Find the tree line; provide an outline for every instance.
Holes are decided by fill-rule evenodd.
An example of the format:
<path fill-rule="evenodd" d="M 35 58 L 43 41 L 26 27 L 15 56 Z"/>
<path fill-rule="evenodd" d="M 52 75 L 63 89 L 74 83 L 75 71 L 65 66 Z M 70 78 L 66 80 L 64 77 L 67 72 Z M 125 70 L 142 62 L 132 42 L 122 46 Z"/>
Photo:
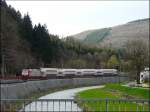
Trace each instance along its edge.
<path fill-rule="evenodd" d="M 95 47 L 88 45 L 84 45 L 83 43 L 76 40 L 71 37 L 59 38 L 59 36 L 57 35 L 50 34 L 46 26 L 41 24 L 33 25 L 30 17 L 28 13 L 23 16 L 20 13 L 10 6 L 7 5 L 5 1 L 2 1 L 1 4 L 1 42 L 1 47 L 0 51 L 2 61 L 0 61 L 2 68 L 2 62 L 5 64 L 5 72 L 8 74 L 12 74 L 17 73 L 15 72 L 24 68 L 28 68 L 51 67 L 74 68 L 116 68 L 122 71 L 130 71 L 134 68 L 135 70 L 139 69 L 142 70 L 144 66 L 147 66 L 149 61 L 147 57 L 150 54 L 146 54 L 147 50 L 147 47 L 141 40 L 137 42 L 127 42 L 124 48 L 120 48 L 116 49 L 112 48 L 105 48 Z M 138 61 L 141 55 L 143 56 L 139 63 L 135 61 Z M 142 52 L 134 55 L 132 54 L 139 51 Z M 142 49 L 140 45 L 143 45 Z M 4 59 L 2 59 L 2 56 L 4 56 Z M 142 51 L 138 48 L 140 47 Z M 132 46 L 136 46 L 135 48 Z M 135 51 L 135 49 L 139 49 Z M 137 57 L 135 55 L 139 55 Z M 138 72 L 137 74 L 139 74 L 139 70 Z"/>

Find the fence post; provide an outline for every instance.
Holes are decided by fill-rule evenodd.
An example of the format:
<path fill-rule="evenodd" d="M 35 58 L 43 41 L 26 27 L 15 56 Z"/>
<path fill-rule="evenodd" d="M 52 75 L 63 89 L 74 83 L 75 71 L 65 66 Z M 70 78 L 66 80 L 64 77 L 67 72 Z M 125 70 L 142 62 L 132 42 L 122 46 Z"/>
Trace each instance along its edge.
<path fill-rule="evenodd" d="M 100 111 L 102 111 L 102 100 L 100 98 Z"/>
<path fill-rule="evenodd" d="M 106 112 L 108 112 L 108 99 L 106 99 Z"/>
<path fill-rule="evenodd" d="M 22 110 L 25 111 L 25 99 L 23 99 Z"/>

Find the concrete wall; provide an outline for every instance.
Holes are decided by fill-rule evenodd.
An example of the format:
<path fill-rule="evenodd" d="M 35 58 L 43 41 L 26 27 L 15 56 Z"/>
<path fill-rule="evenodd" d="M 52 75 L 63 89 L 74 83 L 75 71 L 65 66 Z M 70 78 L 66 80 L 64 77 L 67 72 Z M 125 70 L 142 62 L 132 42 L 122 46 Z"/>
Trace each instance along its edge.
<path fill-rule="evenodd" d="M 65 79 L 53 79 L 38 81 L 30 81 L 22 83 L 11 84 L 7 84 L 1 85 L 0 90 L 1 88 L 1 99 L 9 99 L 24 98 L 24 97 L 29 95 L 33 92 L 45 90 L 49 89 L 58 88 L 69 86 L 89 86 L 102 84 L 111 83 L 116 83 L 120 81 L 121 82 L 127 81 L 130 79 L 127 77 L 120 77 L 114 76 L 116 77 L 103 77 L 87 78 L 81 78 Z"/>

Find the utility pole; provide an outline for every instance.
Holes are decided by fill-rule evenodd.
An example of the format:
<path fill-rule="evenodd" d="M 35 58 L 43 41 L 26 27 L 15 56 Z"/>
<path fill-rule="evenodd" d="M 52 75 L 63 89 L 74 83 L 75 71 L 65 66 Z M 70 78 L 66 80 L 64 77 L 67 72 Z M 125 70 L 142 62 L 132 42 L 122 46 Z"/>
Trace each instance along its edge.
<path fill-rule="evenodd" d="M 5 75 L 5 62 L 4 59 L 5 61 L 4 51 L 3 38 L 1 34 L 0 33 L 1 39 L 1 74 L 3 78 Z"/>
<path fill-rule="evenodd" d="M 4 50 L 3 45 L 4 47 L 3 42 L 3 38 L 1 32 L 0 35 L 0 43 L 1 47 L 0 45 L 1 53 L 1 74 L 3 78 L 4 76 L 4 64 L 5 66 L 4 61 Z M 1 26 L 0 29 L 1 31 Z"/>
<path fill-rule="evenodd" d="M 1 47 L 1 75 L 2 75 L 2 77 L 5 77 L 5 55 L 4 55 L 4 37 L 3 36 L 2 33 L 0 33 L 0 37 L 1 39 L 0 40 L 2 41 L 0 42 L 1 45 L 0 47 Z M 6 18 L 5 18 L 6 12 L 4 11 L 4 18 L 3 19 L 4 23 Z M 2 28 L 2 26 L 0 26 L 0 31 L 3 30 L 1 29 Z M 2 20 L 0 21 L 1 24 Z M 2 19 L 2 18 L 1 19 Z"/>
<path fill-rule="evenodd" d="M 4 54 L 2 54 L 2 58 L 1 69 L 1 74 L 3 78 L 5 75 L 5 69 L 4 58 Z"/>

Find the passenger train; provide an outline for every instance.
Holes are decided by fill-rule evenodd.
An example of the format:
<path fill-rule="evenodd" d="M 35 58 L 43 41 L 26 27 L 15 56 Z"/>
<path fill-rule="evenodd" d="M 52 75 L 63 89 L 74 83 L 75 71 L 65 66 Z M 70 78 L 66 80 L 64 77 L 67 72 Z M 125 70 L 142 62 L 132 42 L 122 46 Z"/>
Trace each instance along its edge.
<path fill-rule="evenodd" d="M 81 77 L 96 76 L 111 76 L 118 75 L 118 71 L 115 69 L 69 69 L 53 68 L 41 68 L 39 69 L 24 69 L 22 70 L 22 74 L 21 74 L 22 76 L 27 78 L 32 77 L 50 78 L 54 78 L 67 77 Z"/>

